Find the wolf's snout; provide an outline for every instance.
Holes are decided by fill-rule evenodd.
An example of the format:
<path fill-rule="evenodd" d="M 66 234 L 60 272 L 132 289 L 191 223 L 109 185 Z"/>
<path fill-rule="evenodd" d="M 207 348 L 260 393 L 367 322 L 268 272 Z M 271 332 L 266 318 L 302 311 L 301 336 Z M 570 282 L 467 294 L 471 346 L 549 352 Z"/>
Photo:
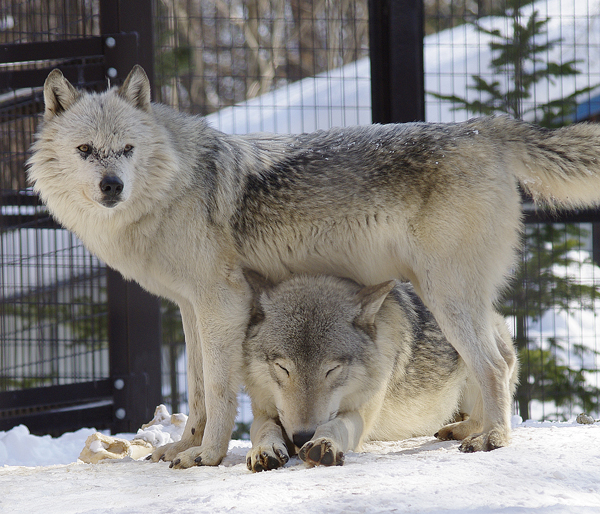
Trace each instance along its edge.
<path fill-rule="evenodd" d="M 101 180 L 100 184 L 100 188 L 104 196 L 104 204 L 108 206 L 114 205 L 118 200 L 118 198 L 123 191 L 124 185 L 121 179 L 115 176 L 106 176 Z"/>
<path fill-rule="evenodd" d="M 312 439 L 314 435 L 314 432 L 298 432 L 293 434 L 292 440 L 296 447 L 300 448 L 306 443 Z"/>

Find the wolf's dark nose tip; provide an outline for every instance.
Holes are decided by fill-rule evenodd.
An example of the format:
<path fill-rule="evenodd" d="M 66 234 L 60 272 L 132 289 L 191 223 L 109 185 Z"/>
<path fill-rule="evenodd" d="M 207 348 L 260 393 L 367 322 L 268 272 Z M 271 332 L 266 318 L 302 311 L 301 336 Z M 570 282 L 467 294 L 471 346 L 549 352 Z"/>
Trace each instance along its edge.
<path fill-rule="evenodd" d="M 296 432 L 298 433 L 294 433 L 292 438 L 293 442 L 296 446 L 296 447 L 301 448 L 304 444 L 312 439 L 314 435 L 314 432 Z"/>
<path fill-rule="evenodd" d="M 100 184 L 100 188 L 104 195 L 111 198 L 115 198 L 122 193 L 124 185 L 121 179 L 115 176 L 106 176 L 101 180 Z"/>

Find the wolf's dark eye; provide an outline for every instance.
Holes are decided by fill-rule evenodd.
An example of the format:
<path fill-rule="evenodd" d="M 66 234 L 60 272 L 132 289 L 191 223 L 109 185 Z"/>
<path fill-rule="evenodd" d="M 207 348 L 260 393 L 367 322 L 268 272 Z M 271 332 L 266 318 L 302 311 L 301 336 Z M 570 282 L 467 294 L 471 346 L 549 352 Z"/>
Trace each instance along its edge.
<path fill-rule="evenodd" d="M 132 151 L 134 147 L 132 145 L 128 144 L 124 146 L 124 152 L 126 155 L 130 153 Z"/>
<path fill-rule="evenodd" d="M 91 146 L 86 144 L 83 144 L 77 147 L 77 149 L 83 154 L 88 155 L 90 154 L 92 150 Z"/>

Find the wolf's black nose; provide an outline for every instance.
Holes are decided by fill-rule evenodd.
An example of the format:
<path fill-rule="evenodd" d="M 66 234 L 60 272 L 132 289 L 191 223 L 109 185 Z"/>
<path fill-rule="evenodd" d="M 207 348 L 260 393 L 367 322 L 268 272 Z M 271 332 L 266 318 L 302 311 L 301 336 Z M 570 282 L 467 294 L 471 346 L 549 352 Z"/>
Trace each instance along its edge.
<path fill-rule="evenodd" d="M 293 442 L 296 446 L 296 447 L 301 448 L 304 444 L 312 439 L 314 435 L 314 432 L 296 432 L 298 433 L 294 433 L 292 438 Z"/>
<path fill-rule="evenodd" d="M 106 176 L 101 180 L 100 184 L 100 188 L 104 195 L 109 198 L 114 199 L 122 193 L 124 185 L 121 179 L 115 176 Z"/>

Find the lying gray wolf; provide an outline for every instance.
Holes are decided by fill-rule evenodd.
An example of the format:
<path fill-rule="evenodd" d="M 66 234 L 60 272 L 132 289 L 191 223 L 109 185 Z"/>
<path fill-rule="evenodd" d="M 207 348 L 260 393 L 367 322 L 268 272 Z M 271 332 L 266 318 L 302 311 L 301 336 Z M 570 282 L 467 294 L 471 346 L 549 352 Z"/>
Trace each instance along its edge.
<path fill-rule="evenodd" d="M 493 324 L 493 307 L 514 263 L 522 226 L 519 184 L 537 200 L 560 206 L 594 205 L 600 198 L 600 127 L 583 123 L 550 131 L 504 117 L 478 119 L 456 124 L 417 123 L 332 129 L 303 135 L 227 135 L 212 128 L 202 119 L 150 102 L 150 84 L 143 70 L 136 65 L 120 88 L 97 94 L 78 91 L 55 69 L 44 82 L 45 113 L 29 162 L 29 180 L 56 219 L 80 238 L 92 253 L 151 292 L 174 300 L 181 309 L 187 345 L 190 415 L 181 441 L 157 450 L 152 458 L 170 460 L 174 467 L 218 464 L 226 453 L 236 413 L 236 397 L 241 380 L 242 346 L 249 317 L 251 293 L 241 268 L 248 267 L 277 282 L 295 273 L 326 274 L 349 278 L 368 286 L 394 278 L 410 280 L 419 296 L 434 315 L 443 332 L 467 364 L 481 388 L 484 408 L 483 429 L 463 439 L 462 450 L 490 450 L 510 443 L 510 377 L 515 364 L 512 351 Z"/>
<path fill-rule="evenodd" d="M 255 294 L 247 337 L 243 345 L 243 381 L 251 400 L 254 419 L 251 429 L 252 448 L 246 457 L 249 470 L 259 471 L 281 467 L 294 453 L 310 465 L 341 465 L 346 451 L 360 449 L 363 442 L 374 440 L 395 440 L 434 434 L 443 439 L 462 437 L 482 429 L 482 408 L 479 388 L 456 351 L 445 338 L 435 320 L 409 284 L 400 284 L 393 280 L 365 288 L 350 280 L 335 277 L 298 275 L 275 286 L 256 272 L 246 271 L 247 278 Z M 516 360 L 511 338 L 503 318 L 495 313 L 493 320 L 494 326 L 510 353 L 511 361 Z M 468 419 L 438 431 L 460 413 L 471 415 Z M 511 392 L 518 378 L 516 365 L 511 377 Z"/>

